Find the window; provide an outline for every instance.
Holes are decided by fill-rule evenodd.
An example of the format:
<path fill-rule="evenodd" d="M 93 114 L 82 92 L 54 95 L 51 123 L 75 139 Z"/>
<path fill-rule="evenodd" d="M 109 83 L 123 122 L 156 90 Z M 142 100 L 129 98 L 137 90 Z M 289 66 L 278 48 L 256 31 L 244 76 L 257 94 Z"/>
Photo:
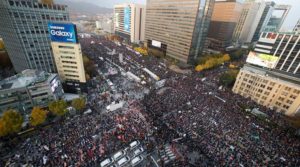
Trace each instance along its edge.
<path fill-rule="evenodd" d="M 59 46 L 59 48 L 72 49 L 74 49 L 74 47 L 70 46 Z"/>
<path fill-rule="evenodd" d="M 286 91 L 282 92 L 283 97 L 284 96 L 287 96 L 288 94 L 288 92 L 284 92 Z"/>
<path fill-rule="evenodd" d="M 289 106 L 285 105 L 283 105 L 283 108 L 288 109 L 289 109 Z"/>

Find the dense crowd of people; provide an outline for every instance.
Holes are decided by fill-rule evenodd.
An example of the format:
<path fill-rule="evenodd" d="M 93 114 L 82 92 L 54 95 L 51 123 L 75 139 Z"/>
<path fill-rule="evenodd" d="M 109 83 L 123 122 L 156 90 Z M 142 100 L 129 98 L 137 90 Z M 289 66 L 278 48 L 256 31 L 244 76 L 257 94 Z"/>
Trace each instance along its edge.
<path fill-rule="evenodd" d="M 120 149 L 124 149 L 128 143 L 134 140 L 140 141 L 147 146 L 147 151 L 151 153 L 156 150 L 161 157 L 159 152 L 167 143 L 178 155 L 176 159 L 181 162 L 170 166 L 290 166 L 300 166 L 300 140 L 295 137 L 280 114 L 259 105 L 249 99 L 237 95 L 219 85 L 218 79 L 223 69 L 219 68 L 199 73 L 194 72 L 190 74 L 180 74 L 168 69 L 166 61 L 150 56 L 142 56 L 126 45 L 107 40 L 103 37 L 80 38 L 83 53 L 95 62 L 98 75 L 90 80 L 87 96 L 87 108 L 92 108 L 92 113 L 72 116 L 68 116 L 60 121 L 47 127 L 42 128 L 36 131 L 26 139 L 21 138 L 19 143 L 11 147 L 9 153 L 0 150 L 1 155 L 7 155 L 0 159 L 0 166 L 11 164 L 21 165 L 28 164 L 35 166 L 98 166 L 101 161 Z M 120 75 L 121 71 L 132 72 L 147 83 L 143 85 L 129 80 L 124 76 Z M 140 70 L 145 67 L 166 81 L 160 87 L 154 86 L 158 83 L 144 71 Z M 124 101 L 124 108 L 114 111 L 109 111 L 105 109 L 110 103 Z M 269 117 L 262 119 L 244 110 L 257 108 Z M 112 85 L 107 85 L 107 80 L 112 81 L 117 92 L 112 91 Z M 110 69 L 118 70 L 118 74 L 109 74 Z M 119 53 L 122 53 L 123 63 L 120 59 Z M 158 164 L 164 166 L 161 158 Z"/>
<path fill-rule="evenodd" d="M 162 120 L 168 124 L 171 129 L 175 129 L 180 134 L 193 141 L 194 147 L 200 147 L 201 151 L 208 155 L 210 159 L 221 166 L 272 166 L 276 165 L 293 166 L 300 163 L 299 157 L 300 155 L 299 149 L 300 145 L 299 139 L 294 136 L 293 133 L 288 133 L 288 126 L 283 126 L 282 117 L 278 126 L 273 126 L 253 115 L 244 111 L 241 106 L 242 104 L 252 108 L 259 108 L 263 113 L 275 115 L 268 118 L 273 121 L 279 121 L 279 115 L 268 109 L 258 105 L 250 100 L 225 90 L 219 90 L 215 78 L 220 71 L 216 70 L 209 72 L 210 79 L 203 80 L 195 74 L 193 76 L 172 78 L 166 82 L 165 87 L 160 89 L 151 91 L 149 95 L 145 97 L 144 102 L 149 111 L 153 112 L 154 117 L 163 118 Z M 200 161 L 196 163 L 204 163 Z"/>

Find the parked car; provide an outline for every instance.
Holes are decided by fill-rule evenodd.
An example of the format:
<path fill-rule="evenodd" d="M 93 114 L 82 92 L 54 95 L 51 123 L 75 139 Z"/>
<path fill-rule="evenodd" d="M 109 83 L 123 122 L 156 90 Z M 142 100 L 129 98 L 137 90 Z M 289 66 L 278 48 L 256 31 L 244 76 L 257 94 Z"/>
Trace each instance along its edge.
<path fill-rule="evenodd" d="M 123 151 L 119 151 L 113 155 L 113 159 L 116 161 L 120 159 L 121 157 L 125 156 L 126 152 L 125 154 L 125 151 L 121 150 Z"/>
<path fill-rule="evenodd" d="M 108 158 L 104 160 L 100 163 L 100 167 L 106 167 L 110 165 L 113 161 L 111 158 Z"/>
<path fill-rule="evenodd" d="M 134 155 L 136 156 L 142 153 L 144 150 L 141 146 L 140 148 L 139 148 L 134 151 Z"/>
<path fill-rule="evenodd" d="M 117 162 L 118 166 L 120 166 L 121 167 L 126 165 L 130 160 L 131 159 L 127 156 L 122 158 Z"/>
<path fill-rule="evenodd" d="M 143 161 L 143 157 L 141 156 L 140 156 L 133 158 L 131 161 L 131 165 L 134 166 L 138 165 L 139 163 Z"/>
<path fill-rule="evenodd" d="M 138 146 L 140 143 L 139 141 L 134 141 L 130 143 L 130 148 L 132 149 Z"/>

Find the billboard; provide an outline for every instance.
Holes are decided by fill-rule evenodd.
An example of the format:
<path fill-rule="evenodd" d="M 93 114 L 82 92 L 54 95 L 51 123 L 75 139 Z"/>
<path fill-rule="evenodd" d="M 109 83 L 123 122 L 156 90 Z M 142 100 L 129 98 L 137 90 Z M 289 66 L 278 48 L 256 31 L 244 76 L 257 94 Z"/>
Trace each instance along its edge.
<path fill-rule="evenodd" d="M 124 31 L 129 32 L 130 32 L 130 7 L 125 7 L 124 10 Z"/>
<path fill-rule="evenodd" d="M 77 37 L 76 25 L 72 24 L 60 23 L 48 23 L 48 27 L 50 35 L 51 41 L 56 42 L 61 42 L 76 43 L 78 42 Z"/>
<path fill-rule="evenodd" d="M 266 54 L 259 53 L 253 52 L 251 51 L 248 56 L 246 62 L 252 64 L 262 66 L 262 67 L 273 68 L 276 66 L 276 62 L 277 62 L 279 58 L 278 57 Z"/>

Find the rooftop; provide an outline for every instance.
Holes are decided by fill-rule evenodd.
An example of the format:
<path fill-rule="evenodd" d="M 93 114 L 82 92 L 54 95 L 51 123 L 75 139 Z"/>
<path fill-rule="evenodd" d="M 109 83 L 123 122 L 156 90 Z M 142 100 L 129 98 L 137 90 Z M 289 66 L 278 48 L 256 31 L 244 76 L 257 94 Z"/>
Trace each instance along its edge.
<path fill-rule="evenodd" d="M 299 86 L 300 84 L 300 80 L 299 76 L 290 74 L 290 73 L 283 72 L 275 69 L 270 69 L 254 66 L 256 65 L 245 64 L 243 68 L 244 69 L 247 71 L 253 72 L 261 75 L 265 75 L 267 77 L 271 77 L 275 79 L 281 80 L 283 82 L 297 86 Z"/>
<path fill-rule="evenodd" d="M 52 74 L 42 71 L 34 70 L 30 69 L 26 69 L 28 70 L 25 70 L 20 73 L 13 76 L 0 81 L 0 90 L 9 89 L 13 89 L 20 88 L 32 85 L 38 83 L 43 82 L 49 79 L 52 79 L 55 75 L 56 74 Z"/>

